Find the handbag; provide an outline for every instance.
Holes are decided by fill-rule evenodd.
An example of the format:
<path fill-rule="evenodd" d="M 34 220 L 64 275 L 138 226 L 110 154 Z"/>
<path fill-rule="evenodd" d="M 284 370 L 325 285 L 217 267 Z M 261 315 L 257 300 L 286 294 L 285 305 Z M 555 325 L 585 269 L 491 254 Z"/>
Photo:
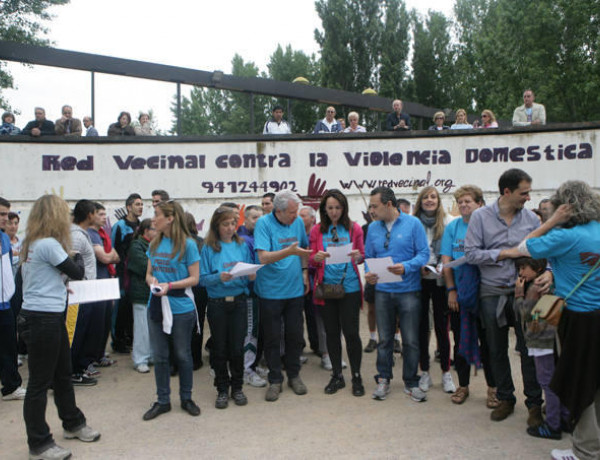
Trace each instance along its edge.
<path fill-rule="evenodd" d="M 531 313 L 533 321 L 538 321 L 541 319 L 553 326 L 557 326 L 561 318 L 562 312 L 566 305 L 568 299 L 589 277 L 592 273 L 600 264 L 600 257 L 597 262 L 579 282 L 564 299 L 554 295 L 547 294 L 541 297 L 533 308 Z"/>

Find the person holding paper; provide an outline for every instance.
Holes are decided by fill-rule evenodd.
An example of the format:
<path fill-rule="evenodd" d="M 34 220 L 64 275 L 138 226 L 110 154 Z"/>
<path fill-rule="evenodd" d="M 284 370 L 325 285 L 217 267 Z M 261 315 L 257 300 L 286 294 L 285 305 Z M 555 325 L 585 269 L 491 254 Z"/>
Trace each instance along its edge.
<path fill-rule="evenodd" d="M 346 386 L 342 373 L 341 331 L 344 335 L 352 373 L 352 392 L 354 396 L 363 396 L 365 393 L 360 371 L 362 352 L 362 344 L 359 333 L 359 315 L 362 302 L 362 287 L 357 264 L 362 263 L 364 259 L 363 229 L 355 222 L 350 221 L 348 214 L 348 202 L 344 194 L 335 188 L 325 193 L 319 206 L 320 224 L 313 227 L 310 234 L 311 255 L 308 262 L 317 269 L 314 280 L 313 295 L 318 284 L 342 284 L 344 291 L 344 297 L 337 299 L 322 299 L 314 295 L 314 303 L 321 307 L 321 314 L 325 328 L 327 345 L 332 365 L 332 375 L 330 381 L 324 390 L 326 394 L 333 394 Z M 346 263 L 325 264 L 330 255 L 327 250 L 339 246 L 349 247 Z"/>
<path fill-rule="evenodd" d="M 256 275 L 237 277 L 228 272 L 239 262 L 254 263 L 247 245 L 236 232 L 238 212 L 228 207 L 221 206 L 214 212 L 201 254 L 201 270 L 200 283 L 207 288 L 209 298 L 208 302 L 207 315 L 213 341 L 211 352 L 211 360 L 215 372 L 214 385 L 217 390 L 216 409 L 228 408 L 229 392 L 231 388 L 231 397 L 237 406 L 247 405 L 247 399 L 242 390 L 244 379 L 244 340 L 248 326 L 247 317 L 248 308 L 252 308 L 252 301 L 248 287 L 249 279 L 254 279 Z"/>
<path fill-rule="evenodd" d="M 391 257 L 393 264 L 387 268 L 393 274 L 402 276 L 402 281 L 382 283 L 378 283 L 378 275 L 370 271 L 367 263 L 365 279 L 368 283 L 376 285 L 375 303 L 379 345 L 377 349 L 377 386 L 372 396 L 377 400 L 385 400 L 390 391 L 390 382 L 392 377 L 394 335 L 396 328 L 396 319 L 398 315 L 403 347 L 403 378 L 406 392 L 416 402 L 426 401 L 426 393 L 419 389 L 419 377 L 417 373 L 419 361 L 419 334 L 421 286 L 420 281 L 420 269 L 429 259 L 429 249 L 425 231 L 417 218 L 403 213 L 399 210 L 393 190 L 387 187 L 378 187 L 371 191 L 370 202 L 371 210 L 376 220 L 370 224 L 365 246 L 366 258 L 378 258 Z"/>
<path fill-rule="evenodd" d="M 63 426 L 65 439 L 78 439 L 85 442 L 97 441 L 101 434 L 87 425 L 85 416 L 77 406 L 71 378 L 71 356 L 67 331 L 64 318 L 67 301 L 67 292 L 64 275 L 77 281 L 84 278 L 83 258 L 77 253 L 74 261 L 67 256 L 71 249 L 70 212 L 68 204 L 56 195 L 44 195 L 35 202 L 28 217 L 26 235 L 21 254 L 23 285 L 23 302 L 21 311 L 17 320 L 19 333 L 27 346 L 29 378 L 23 409 L 28 441 L 30 458 L 42 459 L 51 458 L 55 459 L 71 457 L 71 450 L 59 446 L 55 443 L 45 419 L 48 389 L 53 389 L 55 403 Z"/>
<path fill-rule="evenodd" d="M 157 234 L 149 245 L 146 281 L 153 291 L 150 297 L 148 313 L 148 323 L 150 340 L 155 368 L 155 377 L 158 399 L 144 415 L 143 420 L 151 420 L 162 414 L 171 410 L 170 391 L 169 334 L 172 338 L 173 350 L 179 373 L 179 393 L 182 409 L 194 417 L 200 415 L 200 409 L 192 399 L 193 375 L 193 363 L 191 349 L 191 338 L 197 316 L 191 287 L 197 285 L 199 280 L 199 253 L 196 243 L 190 236 L 181 205 L 172 200 L 158 204 L 155 208 L 154 227 Z M 172 325 L 168 320 L 172 315 Z M 163 310 L 167 313 L 163 319 Z"/>

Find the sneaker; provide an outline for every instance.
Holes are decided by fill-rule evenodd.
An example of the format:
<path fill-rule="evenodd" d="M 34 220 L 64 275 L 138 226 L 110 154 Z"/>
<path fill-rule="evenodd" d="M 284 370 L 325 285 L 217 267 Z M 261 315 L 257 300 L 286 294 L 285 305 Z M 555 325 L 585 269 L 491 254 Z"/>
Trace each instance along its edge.
<path fill-rule="evenodd" d="M 243 406 L 247 404 L 248 402 L 247 398 L 241 389 L 237 390 L 232 391 L 231 397 L 234 401 L 235 405 L 239 406 Z"/>
<path fill-rule="evenodd" d="M 324 390 L 325 394 L 333 394 L 337 392 L 339 390 L 344 388 L 345 387 L 345 383 L 344 379 L 342 375 L 337 376 L 333 375 L 335 376 L 332 376 L 328 384 L 325 388 Z"/>
<path fill-rule="evenodd" d="M 529 415 L 528 416 L 527 423 L 528 427 L 536 428 L 541 426 L 544 424 L 544 420 L 542 414 L 541 406 L 533 405 L 528 410 Z"/>
<path fill-rule="evenodd" d="M 550 427 L 545 421 L 542 425 L 535 427 L 530 426 L 526 430 L 528 434 L 534 437 L 542 438 L 547 439 L 559 440 L 562 438 L 562 434 L 561 430 L 555 430 Z"/>
<path fill-rule="evenodd" d="M 324 355 L 321 359 L 321 367 L 326 370 L 331 371 L 332 369 L 332 364 L 329 355 Z"/>
<path fill-rule="evenodd" d="M 579 458 L 575 455 L 571 449 L 564 450 L 554 449 L 551 452 L 551 456 L 553 460 L 579 460 Z"/>
<path fill-rule="evenodd" d="M 390 391 L 389 380 L 380 377 L 377 381 L 377 385 L 371 397 L 376 400 L 385 400 Z"/>
<path fill-rule="evenodd" d="M 364 349 L 364 352 L 369 353 L 373 352 L 377 347 L 378 346 L 377 342 L 373 339 L 370 339 L 367 345 Z"/>
<path fill-rule="evenodd" d="M 63 437 L 66 439 L 74 439 L 76 438 L 84 442 L 94 442 L 101 438 L 101 433 L 93 429 L 89 425 L 85 425 L 79 429 L 75 431 L 71 431 L 63 430 Z"/>
<path fill-rule="evenodd" d="M 432 379 L 430 375 L 427 371 L 423 371 L 421 376 L 419 382 L 418 386 L 421 391 L 426 392 L 430 389 L 433 385 Z"/>
<path fill-rule="evenodd" d="M 282 384 L 280 383 L 271 383 L 268 388 L 265 396 L 265 400 L 271 402 L 277 401 L 282 390 Z"/>
<path fill-rule="evenodd" d="M 399 339 L 394 339 L 394 343 L 393 352 L 396 353 L 401 354 L 402 352 L 402 347 Z"/>
<path fill-rule="evenodd" d="M 442 384 L 444 392 L 449 393 L 455 393 L 456 391 L 456 387 L 453 381 L 453 380 L 452 376 L 450 372 L 444 372 L 442 376 Z"/>
<path fill-rule="evenodd" d="M 411 399 L 416 402 L 423 402 L 427 400 L 427 394 L 422 390 L 418 387 L 414 387 L 410 388 L 406 386 L 404 390 L 406 394 L 410 395 Z"/>
<path fill-rule="evenodd" d="M 346 369 L 348 366 L 346 362 L 342 359 L 341 363 L 342 369 Z"/>
<path fill-rule="evenodd" d="M 257 388 L 264 387 L 267 385 L 267 381 L 258 375 L 255 371 L 251 370 L 250 370 L 244 373 L 244 382 L 249 385 Z"/>
<path fill-rule="evenodd" d="M 492 411 L 490 416 L 491 420 L 496 421 L 501 421 L 505 419 L 514 412 L 515 401 L 500 400 L 497 408 Z"/>
<path fill-rule="evenodd" d="M 70 458 L 72 454 L 71 450 L 62 447 L 55 444 L 38 454 L 35 454 L 30 451 L 29 454 L 29 460 L 65 460 Z"/>
<path fill-rule="evenodd" d="M 20 358 L 18 358 L 17 361 L 18 367 L 22 367 L 23 365 L 23 360 Z"/>
<path fill-rule="evenodd" d="M 256 372 L 261 378 L 266 379 L 268 378 L 268 369 L 265 368 L 260 366 L 257 366 L 255 370 Z"/>
<path fill-rule="evenodd" d="M 84 373 L 85 374 L 73 374 L 71 378 L 72 384 L 74 386 L 93 386 L 97 384 L 97 379 L 88 376 Z"/>
<path fill-rule="evenodd" d="M 228 403 L 229 397 L 228 393 L 225 391 L 219 391 L 215 403 L 215 407 L 218 409 L 224 409 L 228 407 Z"/>
<path fill-rule="evenodd" d="M 216 375 L 214 369 L 211 367 L 209 371 L 209 373 L 210 377 L 215 378 Z"/>
<path fill-rule="evenodd" d="M 365 395 L 365 390 L 360 375 L 358 375 L 352 378 L 352 394 L 357 397 L 360 397 Z"/>
<path fill-rule="evenodd" d="M 186 399 L 181 401 L 181 408 L 185 411 L 192 416 L 199 416 L 201 412 L 200 409 L 193 400 L 189 399 Z"/>
<path fill-rule="evenodd" d="M 85 369 L 84 374 L 88 376 L 89 377 L 96 377 L 100 375 L 101 374 L 99 370 L 93 365 L 95 364 L 89 364 L 87 368 Z"/>
<path fill-rule="evenodd" d="M 135 367 L 135 369 L 140 373 L 148 373 L 150 370 L 148 365 L 144 363 L 143 363 Z"/>
<path fill-rule="evenodd" d="M 27 359 L 28 355 L 26 354 L 18 354 L 18 360 L 19 360 L 23 361 Z"/>
<path fill-rule="evenodd" d="M 143 421 L 148 421 L 153 419 L 162 414 L 171 411 L 171 403 L 162 404 L 155 402 L 147 412 L 143 416 Z"/>
<path fill-rule="evenodd" d="M 2 396 L 2 400 L 4 401 L 19 400 L 24 400 L 26 395 L 26 389 L 20 386 L 20 387 L 16 388 L 13 392 L 6 395 Z"/>
<path fill-rule="evenodd" d="M 308 360 L 308 357 L 304 355 L 301 355 L 300 358 L 300 363 L 301 365 L 305 364 Z"/>
<path fill-rule="evenodd" d="M 305 395 L 307 392 L 307 388 L 300 378 L 301 377 L 293 377 L 295 378 L 290 378 L 288 381 L 288 386 L 292 388 L 292 389 L 296 395 Z"/>
<path fill-rule="evenodd" d="M 100 367 L 109 367 L 115 364 L 116 364 L 117 361 L 109 358 L 110 357 L 104 356 L 97 362 L 97 366 Z"/>

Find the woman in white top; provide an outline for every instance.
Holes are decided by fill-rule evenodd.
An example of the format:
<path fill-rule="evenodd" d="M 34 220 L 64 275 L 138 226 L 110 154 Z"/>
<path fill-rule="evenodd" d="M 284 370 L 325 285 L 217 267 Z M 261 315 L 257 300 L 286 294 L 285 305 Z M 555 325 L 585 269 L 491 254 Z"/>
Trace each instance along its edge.
<path fill-rule="evenodd" d="M 343 132 L 345 133 L 366 132 L 366 129 L 362 126 L 358 124 L 359 120 L 359 116 L 358 113 L 353 111 L 354 112 L 350 112 L 348 116 L 348 120 L 350 124 L 350 126 L 344 129 Z"/>
<path fill-rule="evenodd" d="M 463 109 L 459 109 L 456 111 L 455 122 L 450 128 L 451 130 L 464 129 L 473 129 L 473 125 L 469 124 L 467 121 L 467 115 L 465 110 Z"/>

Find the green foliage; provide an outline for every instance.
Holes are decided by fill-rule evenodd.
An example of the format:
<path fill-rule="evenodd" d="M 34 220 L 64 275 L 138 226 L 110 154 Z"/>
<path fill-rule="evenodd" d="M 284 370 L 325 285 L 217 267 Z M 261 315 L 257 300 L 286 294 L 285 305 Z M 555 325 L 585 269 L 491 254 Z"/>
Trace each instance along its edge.
<path fill-rule="evenodd" d="M 3 40 L 36 45 L 41 46 L 47 46 L 49 43 L 47 39 L 42 38 L 43 35 L 47 34 L 48 30 L 43 23 L 53 19 L 47 10 L 52 6 L 68 4 L 70 0 L 5 0 L 0 2 L 0 39 Z M 0 63 L 0 105 L 6 108 L 10 108 L 8 102 L 1 93 L 2 88 L 12 88 L 14 83 L 11 75 L 7 72 L 5 63 Z"/>
<path fill-rule="evenodd" d="M 410 32 L 410 19 L 404 4 L 401 0 L 385 0 L 384 5 L 383 28 L 381 37 L 379 79 L 379 95 L 393 99 L 400 98 L 407 98 L 407 93 L 410 89 L 407 77 L 407 67 L 406 63 L 409 55 Z"/>

